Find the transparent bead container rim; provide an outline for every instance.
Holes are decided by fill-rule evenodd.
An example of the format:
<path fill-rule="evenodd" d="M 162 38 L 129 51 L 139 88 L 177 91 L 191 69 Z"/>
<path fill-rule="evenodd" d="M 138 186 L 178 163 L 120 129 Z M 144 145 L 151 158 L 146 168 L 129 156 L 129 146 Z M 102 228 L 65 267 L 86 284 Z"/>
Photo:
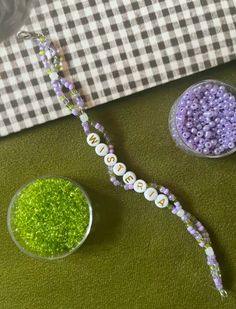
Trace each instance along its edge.
<path fill-rule="evenodd" d="M 8 210 L 7 213 L 7 225 L 9 233 L 11 237 L 11 238 L 17 247 L 25 254 L 33 258 L 41 260 L 57 260 L 62 259 L 72 254 L 80 248 L 87 238 L 90 233 L 92 225 L 93 219 L 93 210 L 92 208 L 90 199 L 87 193 L 80 184 L 66 176 L 58 176 L 47 175 L 43 176 L 40 176 L 33 179 L 32 179 L 21 186 L 14 194 L 9 204 Z M 81 190 L 81 191 L 84 195 L 86 199 L 88 204 L 89 214 L 89 223 L 83 238 L 82 239 L 75 248 L 65 253 L 55 256 L 41 256 L 34 254 L 30 252 L 20 245 L 20 243 L 15 239 L 13 229 L 12 231 L 11 224 L 11 212 L 13 209 L 15 200 L 24 188 L 25 188 L 39 179 L 54 179 L 61 178 L 69 181 Z"/>
<path fill-rule="evenodd" d="M 213 155 L 200 153 L 194 150 L 187 145 L 182 138 L 177 128 L 176 121 L 176 111 L 182 97 L 188 92 L 192 89 L 199 85 L 201 85 L 209 83 L 217 84 L 221 86 L 224 86 L 226 90 L 232 93 L 236 96 L 236 88 L 232 86 L 231 85 L 218 80 L 208 79 L 207 80 L 203 80 L 196 83 L 190 86 L 176 99 L 171 108 L 169 115 L 168 123 L 169 125 L 169 129 L 171 136 L 178 148 L 185 151 L 185 152 L 199 157 L 208 158 L 213 158 L 215 159 L 225 157 L 230 155 L 236 152 L 236 146 L 232 149 L 228 151 L 218 155 Z"/>

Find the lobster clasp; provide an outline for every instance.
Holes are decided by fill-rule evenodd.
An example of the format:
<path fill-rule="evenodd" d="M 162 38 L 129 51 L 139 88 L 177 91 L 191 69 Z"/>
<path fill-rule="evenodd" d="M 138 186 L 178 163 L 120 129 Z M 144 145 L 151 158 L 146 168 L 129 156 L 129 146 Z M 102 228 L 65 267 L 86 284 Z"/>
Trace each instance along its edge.
<path fill-rule="evenodd" d="M 40 36 L 40 34 L 39 33 L 24 31 L 24 30 L 17 33 L 17 38 L 20 40 L 35 40 L 39 38 Z"/>

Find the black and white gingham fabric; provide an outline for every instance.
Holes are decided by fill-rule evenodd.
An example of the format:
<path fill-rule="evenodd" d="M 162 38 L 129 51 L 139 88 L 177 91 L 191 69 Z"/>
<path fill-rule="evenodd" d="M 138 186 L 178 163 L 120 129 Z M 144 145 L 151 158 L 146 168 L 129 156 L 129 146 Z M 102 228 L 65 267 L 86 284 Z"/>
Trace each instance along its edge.
<path fill-rule="evenodd" d="M 38 0 L 24 29 L 39 32 L 48 32 L 51 39 L 63 50 L 67 64 L 66 74 L 70 79 L 77 81 L 87 99 L 87 107 L 98 105 L 157 85 L 231 60 L 236 58 L 236 17 L 235 0 L 113 0 Z M 48 79 L 39 63 L 38 58 L 33 49 L 23 43 L 18 43 L 14 37 L 0 46 L 0 136 L 4 136 L 41 123 L 64 116 L 69 113 L 65 107 L 58 104 Z"/>

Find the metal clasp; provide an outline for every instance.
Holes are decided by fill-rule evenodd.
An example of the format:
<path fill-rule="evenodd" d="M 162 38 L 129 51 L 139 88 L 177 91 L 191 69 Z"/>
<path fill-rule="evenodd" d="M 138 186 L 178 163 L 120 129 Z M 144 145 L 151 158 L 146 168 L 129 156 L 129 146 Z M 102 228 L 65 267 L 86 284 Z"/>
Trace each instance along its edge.
<path fill-rule="evenodd" d="M 223 289 L 224 290 L 220 290 L 220 294 L 222 298 L 224 298 L 228 296 L 228 293 Z"/>
<path fill-rule="evenodd" d="M 40 36 L 40 34 L 39 33 L 24 31 L 24 30 L 17 33 L 17 38 L 20 40 L 30 40 L 30 39 L 34 40 L 39 38 Z"/>

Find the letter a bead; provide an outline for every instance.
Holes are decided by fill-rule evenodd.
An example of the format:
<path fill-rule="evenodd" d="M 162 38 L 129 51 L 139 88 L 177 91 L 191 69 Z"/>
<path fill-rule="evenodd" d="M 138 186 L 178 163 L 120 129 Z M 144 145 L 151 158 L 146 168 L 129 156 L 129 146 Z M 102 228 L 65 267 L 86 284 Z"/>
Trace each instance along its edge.
<path fill-rule="evenodd" d="M 100 142 L 100 138 L 98 134 L 94 133 L 90 133 L 87 137 L 87 141 L 88 145 L 93 147 L 97 146 Z"/>
<path fill-rule="evenodd" d="M 159 194 L 155 200 L 155 202 L 156 206 L 160 208 L 164 208 L 168 206 L 168 200 L 167 196 L 163 194 Z"/>

